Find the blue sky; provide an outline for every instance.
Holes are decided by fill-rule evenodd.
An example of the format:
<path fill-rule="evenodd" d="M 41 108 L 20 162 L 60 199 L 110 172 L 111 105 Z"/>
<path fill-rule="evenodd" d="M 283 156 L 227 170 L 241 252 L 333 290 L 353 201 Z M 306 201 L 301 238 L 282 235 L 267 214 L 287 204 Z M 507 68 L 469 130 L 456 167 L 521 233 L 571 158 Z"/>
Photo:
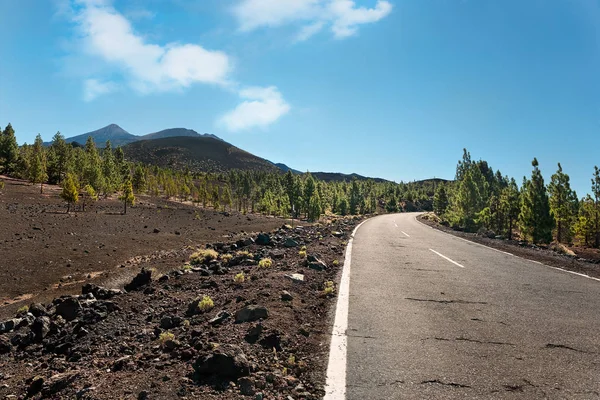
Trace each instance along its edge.
<path fill-rule="evenodd" d="M 452 178 L 463 147 L 519 181 L 530 173 L 532 157 L 538 157 L 547 182 L 560 161 L 580 196 L 587 192 L 594 165 L 600 164 L 600 2 L 595 0 L 226 0 L 54 0 L 0 1 L 3 31 L 0 37 L 0 124 L 13 123 L 19 142 L 31 142 L 38 132 L 48 141 L 58 129 L 68 138 L 115 122 L 132 134 L 145 134 L 174 126 L 213 133 L 253 154 L 303 170 L 352 172 L 399 181 L 437 177 Z"/>

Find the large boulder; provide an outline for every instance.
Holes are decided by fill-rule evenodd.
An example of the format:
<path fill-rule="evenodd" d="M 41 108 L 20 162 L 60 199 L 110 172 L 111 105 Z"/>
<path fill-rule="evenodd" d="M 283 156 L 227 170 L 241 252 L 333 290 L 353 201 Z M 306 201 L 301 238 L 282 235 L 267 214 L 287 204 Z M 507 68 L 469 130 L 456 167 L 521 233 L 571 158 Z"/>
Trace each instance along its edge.
<path fill-rule="evenodd" d="M 34 333 L 36 341 L 41 341 L 47 336 L 50 331 L 50 318 L 46 316 L 40 316 L 42 317 L 37 317 L 31 325 L 31 331 Z"/>
<path fill-rule="evenodd" d="M 259 245 L 267 245 L 271 243 L 271 239 L 269 235 L 265 233 L 259 233 L 256 239 L 255 243 Z"/>
<path fill-rule="evenodd" d="M 19 318 L 15 318 L 2 322 L 0 322 L 0 334 L 11 332 L 13 330 L 21 323 L 21 319 Z"/>
<path fill-rule="evenodd" d="M 137 290 L 142 287 L 149 284 L 151 281 L 152 271 L 143 268 L 133 279 L 129 284 L 125 285 L 125 291 L 133 291 Z"/>
<path fill-rule="evenodd" d="M 264 319 L 268 317 L 268 311 L 266 307 L 255 305 L 249 305 L 237 311 L 235 317 L 235 322 L 237 323 L 250 322 L 255 321 L 260 319 Z"/>
<path fill-rule="evenodd" d="M 222 379 L 235 380 L 250 374 L 250 365 L 244 354 L 239 347 L 232 345 L 222 345 L 214 352 L 206 356 L 200 357 L 195 361 L 193 367 L 199 378 L 216 377 Z"/>
<path fill-rule="evenodd" d="M 284 243 L 284 247 L 289 248 L 296 247 L 298 246 L 298 242 L 295 240 L 291 238 L 287 238 Z"/>
<path fill-rule="evenodd" d="M 73 296 L 68 296 L 66 297 L 62 297 L 56 300 L 56 315 L 63 317 L 67 321 L 71 321 L 75 319 L 81 315 L 82 308 L 81 304 L 77 298 Z"/>

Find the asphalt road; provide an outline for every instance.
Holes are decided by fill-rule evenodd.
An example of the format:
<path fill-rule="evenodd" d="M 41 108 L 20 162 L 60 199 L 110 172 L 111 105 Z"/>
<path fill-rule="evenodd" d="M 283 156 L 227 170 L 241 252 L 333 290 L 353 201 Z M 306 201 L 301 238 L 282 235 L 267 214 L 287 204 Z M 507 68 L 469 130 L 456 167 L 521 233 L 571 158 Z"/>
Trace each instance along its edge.
<path fill-rule="evenodd" d="M 346 399 L 591 399 L 600 398 L 600 282 L 553 269 L 469 242 L 432 229 L 416 221 L 415 214 L 397 214 L 376 217 L 364 223 L 357 232 L 353 241 L 349 297 Z"/>

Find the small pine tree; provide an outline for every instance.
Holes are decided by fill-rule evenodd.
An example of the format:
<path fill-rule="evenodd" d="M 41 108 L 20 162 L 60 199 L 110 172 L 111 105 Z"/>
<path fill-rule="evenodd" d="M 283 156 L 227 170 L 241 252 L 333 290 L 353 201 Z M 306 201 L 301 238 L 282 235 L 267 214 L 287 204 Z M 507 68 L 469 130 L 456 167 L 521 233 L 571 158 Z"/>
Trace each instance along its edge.
<path fill-rule="evenodd" d="M 83 188 L 83 191 L 82 208 L 85 213 L 85 210 L 86 204 L 94 202 L 98 200 L 98 196 L 96 192 L 92 186 L 88 184 Z"/>
<path fill-rule="evenodd" d="M 62 183 L 62 191 L 60 197 L 67 202 L 67 213 L 69 213 L 71 205 L 77 203 L 78 201 L 79 192 L 77 187 L 75 183 L 75 180 L 72 174 L 68 173 Z"/>
<path fill-rule="evenodd" d="M 127 205 L 133 206 L 135 201 L 135 196 L 134 196 L 132 183 L 130 179 L 126 179 L 122 186 L 122 193 L 120 197 L 119 195 L 119 200 L 123 201 L 124 203 L 124 210 L 123 214 L 126 214 L 127 210 Z"/>
<path fill-rule="evenodd" d="M 559 162 L 557 172 L 552 175 L 550 184 L 548 186 L 548 191 L 550 195 L 549 201 L 551 212 L 556 222 L 556 240 L 558 243 L 569 242 L 571 238 L 572 226 L 577 214 L 578 202 L 576 193 L 571 189 L 569 176 L 564 172 Z"/>
<path fill-rule="evenodd" d="M 445 185 L 441 184 L 436 188 L 433 205 L 434 211 L 438 216 L 442 216 L 445 213 L 449 203 L 448 196 L 446 190 Z"/>

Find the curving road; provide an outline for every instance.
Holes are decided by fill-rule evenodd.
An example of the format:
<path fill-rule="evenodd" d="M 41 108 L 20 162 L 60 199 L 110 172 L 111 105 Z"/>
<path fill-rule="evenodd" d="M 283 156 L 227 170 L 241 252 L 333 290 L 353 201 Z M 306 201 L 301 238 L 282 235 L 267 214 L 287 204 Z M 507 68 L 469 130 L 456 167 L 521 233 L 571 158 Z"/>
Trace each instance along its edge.
<path fill-rule="evenodd" d="M 362 399 L 600 399 L 600 282 L 544 266 L 475 244 L 432 229 L 416 221 L 416 214 L 396 214 L 380 216 L 367 221 L 358 230 L 353 241 L 350 281 L 347 339 L 346 399 Z"/>

